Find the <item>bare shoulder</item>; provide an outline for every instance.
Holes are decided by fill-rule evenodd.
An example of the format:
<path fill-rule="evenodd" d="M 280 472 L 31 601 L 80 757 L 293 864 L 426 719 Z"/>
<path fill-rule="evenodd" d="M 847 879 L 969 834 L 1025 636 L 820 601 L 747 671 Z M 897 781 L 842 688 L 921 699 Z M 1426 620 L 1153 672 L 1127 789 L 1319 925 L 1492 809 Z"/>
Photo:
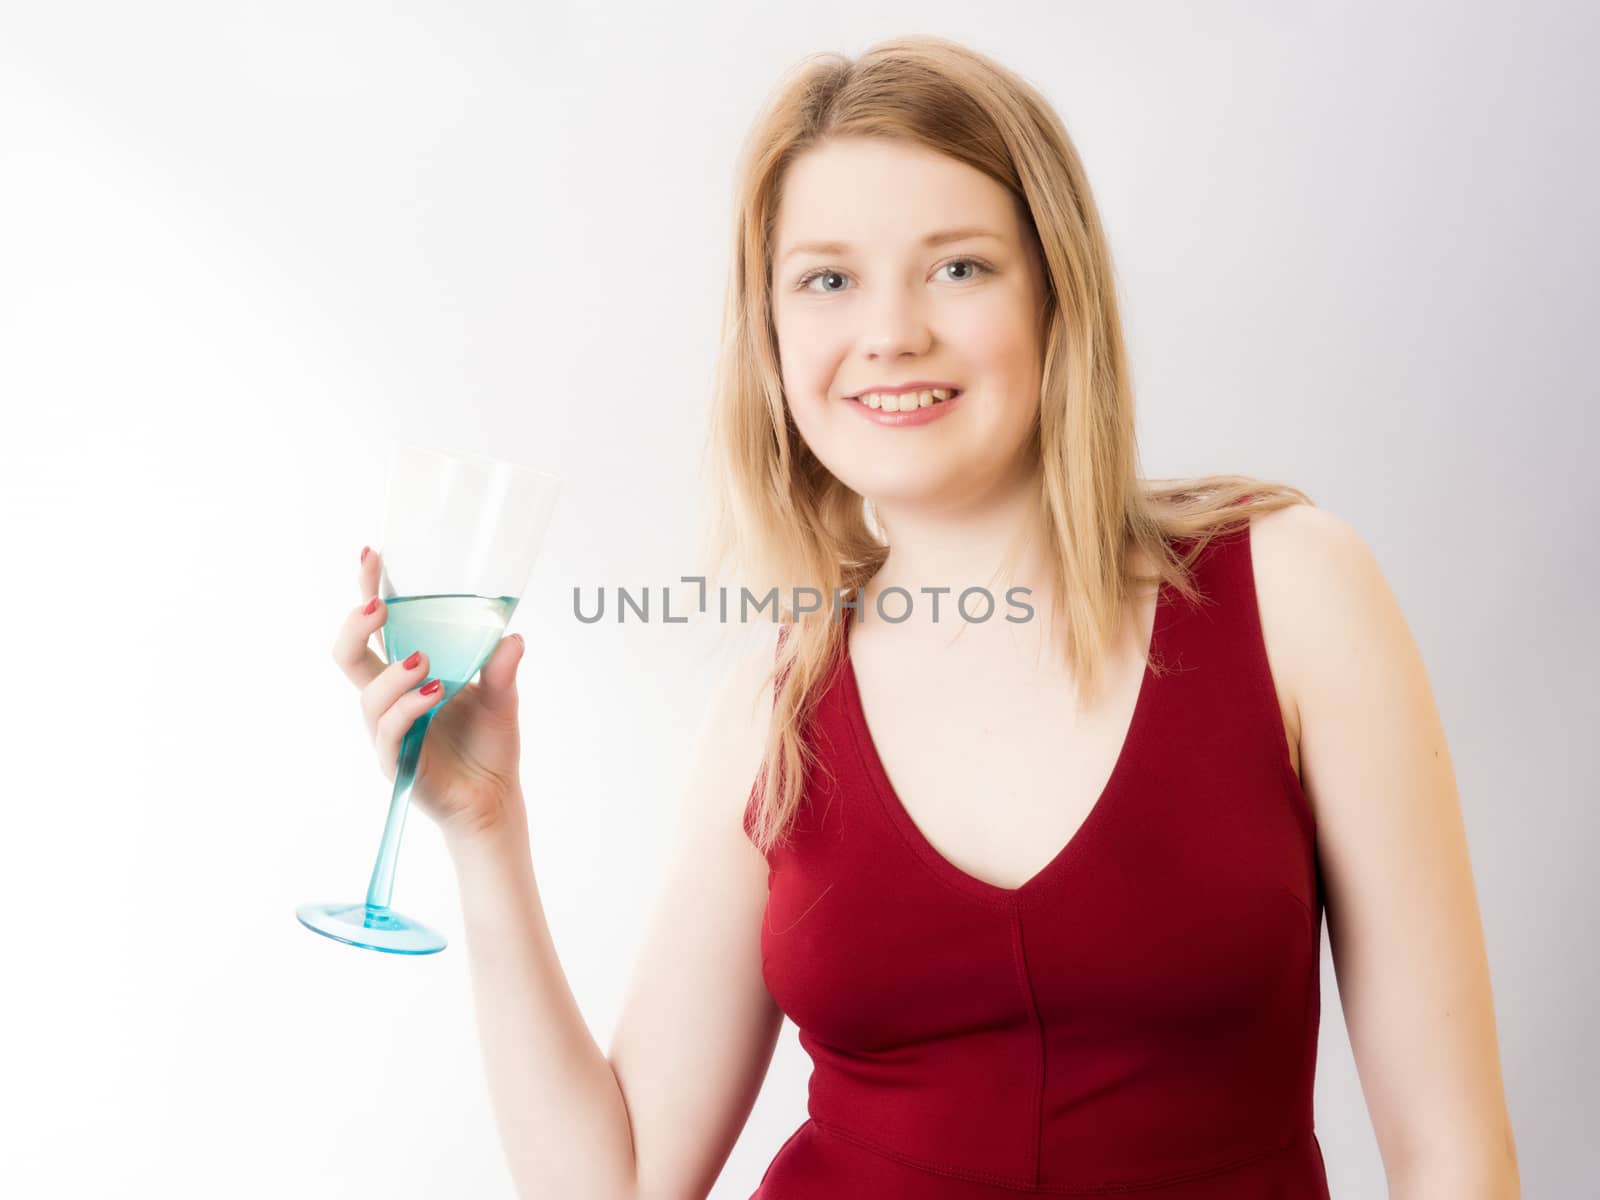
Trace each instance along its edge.
<path fill-rule="evenodd" d="M 1374 592 L 1384 587 L 1381 572 L 1368 544 L 1351 524 L 1330 511 L 1307 504 L 1295 504 L 1251 519 L 1252 558 L 1259 603 L 1264 610 L 1270 608 L 1274 630 L 1285 635 L 1282 641 L 1286 651 L 1323 638 L 1331 631 L 1320 619 L 1335 615 L 1336 608 L 1372 602 Z"/>
<path fill-rule="evenodd" d="M 1306 504 L 1295 504 L 1250 519 L 1250 554 L 1256 588 L 1256 604 L 1261 612 L 1261 635 L 1283 713 L 1283 726 L 1295 772 L 1300 775 L 1305 689 L 1318 668 L 1316 658 L 1328 645 L 1331 587 L 1350 586 L 1353 577 L 1374 569 L 1371 553 L 1354 527 L 1333 512 Z"/>

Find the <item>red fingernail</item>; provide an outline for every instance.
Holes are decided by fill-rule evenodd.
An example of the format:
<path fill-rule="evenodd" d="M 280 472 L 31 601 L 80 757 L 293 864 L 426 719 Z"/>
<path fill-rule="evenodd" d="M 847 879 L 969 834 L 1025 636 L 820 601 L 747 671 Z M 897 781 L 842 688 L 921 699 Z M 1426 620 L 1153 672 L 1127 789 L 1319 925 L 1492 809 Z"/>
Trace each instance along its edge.
<path fill-rule="evenodd" d="M 370 547 L 363 547 L 360 558 L 363 563 L 370 552 Z"/>
<path fill-rule="evenodd" d="M 366 615 L 370 615 L 376 611 L 379 603 L 378 597 L 374 596 L 369 602 L 363 610 Z"/>
<path fill-rule="evenodd" d="M 442 686 L 441 681 L 435 679 L 421 688 L 421 693 L 425 695 L 432 695 L 438 692 Z"/>
<path fill-rule="evenodd" d="M 421 659 L 421 654 L 419 650 L 411 654 L 402 664 L 404 669 L 412 669 L 416 667 Z"/>

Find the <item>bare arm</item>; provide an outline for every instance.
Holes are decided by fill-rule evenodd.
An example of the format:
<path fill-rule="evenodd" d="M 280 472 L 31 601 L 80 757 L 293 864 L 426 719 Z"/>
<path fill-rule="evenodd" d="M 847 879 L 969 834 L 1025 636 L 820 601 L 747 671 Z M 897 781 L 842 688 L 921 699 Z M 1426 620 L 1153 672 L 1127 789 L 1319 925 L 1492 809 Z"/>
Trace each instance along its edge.
<path fill-rule="evenodd" d="M 588 1030 L 558 959 L 538 893 L 525 831 L 508 829 L 492 837 L 450 847 L 457 871 L 482 1054 L 499 1132 L 519 1196 L 624 1200 L 631 1195 L 633 1156 L 627 1111 L 611 1067 Z"/>
<path fill-rule="evenodd" d="M 1516 1150 L 1503 1085 L 1488 961 L 1455 776 L 1421 654 L 1370 550 L 1347 523 L 1321 510 L 1300 506 L 1260 517 L 1254 528 L 1263 609 L 1279 613 L 1301 722 L 1302 777 L 1315 811 L 1327 892 L 1327 922 L 1339 990 L 1361 1081 L 1394 1199 L 1451 1196 L 1509 1200 L 1521 1195 Z"/>
<path fill-rule="evenodd" d="M 776 626 L 757 626 L 724 678 L 703 727 L 688 787 L 681 804 L 667 876 L 614 1035 L 610 1057 L 631 1113 L 637 1164 L 637 1200 L 692 1200 L 709 1194 L 745 1124 L 767 1072 L 784 1017 L 764 985 L 759 933 L 768 895 L 767 862 L 742 831 L 742 818 L 760 767 L 772 704 L 772 685 L 762 679 L 774 664 Z"/>
<path fill-rule="evenodd" d="M 760 767 L 772 686 L 757 694 L 764 672 L 772 665 L 776 631 L 762 628 L 726 674 L 705 721 L 690 777 L 681 797 L 671 859 L 608 1057 L 589 1033 L 557 958 L 535 883 L 525 825 L 451 845 L 460 887 L 483 1056 L 500 1134 L 520 1196 L 584 1200 L 683 1200 L 707 1195 L 750 1114 L 783 1021 L 762 980 L 758 937 L 766 898 L 766 862 L 744 835 L 741 816 Z"/>

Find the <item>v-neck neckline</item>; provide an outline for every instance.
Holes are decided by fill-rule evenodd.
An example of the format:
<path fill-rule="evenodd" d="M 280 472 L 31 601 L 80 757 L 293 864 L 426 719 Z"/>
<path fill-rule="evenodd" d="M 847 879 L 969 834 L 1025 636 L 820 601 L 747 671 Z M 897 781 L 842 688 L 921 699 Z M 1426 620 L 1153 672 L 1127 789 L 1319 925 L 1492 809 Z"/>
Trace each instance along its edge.
<path fill-rule="evenodd" d="M 1016 887 L 1005 887 L 980 878 L 955 865 L 938 850 L 916 824 L 892 784 L 868 726 L 849 645 L 851 621 L 847 615 L 843 623 L 841 654 L 845 707 L 859 757 L 866 768 L 874 790 L 891 823 L 900 831 L 911 850 L 940 878 L 962 891 L 990 904 L 1014 906 L 1060 877 L 1104 822 L 1108 807 L 1114 803 L 1146 739 L 1154 692 L 1152 663 L 1161 651 L 1163 619 L 1168 602 L 1168 584 L 1163 580 L 1158 587 L 1147 652 L 1135 705 L 1110 775 L 1082 822 L 1062 847 L 1030 877 Z"/>

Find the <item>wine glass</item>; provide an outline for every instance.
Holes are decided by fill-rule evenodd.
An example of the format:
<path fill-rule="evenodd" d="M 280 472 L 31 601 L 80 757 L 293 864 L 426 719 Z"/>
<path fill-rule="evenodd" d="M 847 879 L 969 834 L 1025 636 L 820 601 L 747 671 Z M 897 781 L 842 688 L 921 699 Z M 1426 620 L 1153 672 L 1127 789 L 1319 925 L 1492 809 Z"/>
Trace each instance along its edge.
<path fill-rule="evenodd" d="M 415 720 L 401 741 L 391 803 L 365 901 L 303 904 L 296 909 L 297 918 L 311 930 L 347 944 L 390 953 L 417 955 L 439 952 L 448 944 L 442 935 L 390 907 L 397 854 L 423 741 L 435 714 L 473 678 L 498 645 L 528 579 L 561 482 L 558 476 L 526 466 L 470 454 L 445 452 L 394 441 L 391 451 L 381 552 L 380 594 L 389 609 L 382 633 L 387 662 L 393 663 L 420 649 L 427 655 L 431 675 L 444 684 L 437 704 Z"/>

